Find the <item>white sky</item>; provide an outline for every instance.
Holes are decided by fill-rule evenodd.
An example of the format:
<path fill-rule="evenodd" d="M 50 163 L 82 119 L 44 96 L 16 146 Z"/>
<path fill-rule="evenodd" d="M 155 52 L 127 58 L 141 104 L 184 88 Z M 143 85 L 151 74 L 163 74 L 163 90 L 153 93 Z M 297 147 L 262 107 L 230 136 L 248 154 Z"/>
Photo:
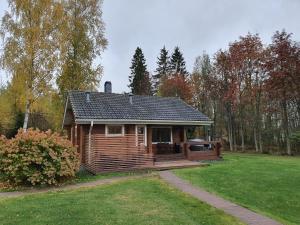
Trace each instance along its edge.
<path fill-rule="evenodd" d="M 247 32 L 255 33 L 259 33 L 264 43 L 270 43 L 271 37 L 276 30 L 281 30 L 285 28 L 287 32 L 293 33 L 293 40 L 300 41 L 300 0 L 187 0 L 183 1 L 173 0 L 153 0 L 149 1 L 133 0 L 104 0 L 103 11 L 103 18 L 106 24 L 106 37 L 109 42 L 108 48 L 103 54 L 101 59 L 98 59 L 104 67 L 104 75 L 99 90 L 103 91 L 103 83 L 107 80 L 112 81 L 113 92 L 119 92 L 128 91 L 128 76 L 130 72 L 129 68 L 131 63 L 131 59 L 137 46 L 141 47 L 145 55 L 149 71 L 154 72 L 156 65 L 156 59 L 163 45 L 172 52 L 173 48 L 178 45 L 182 51 L 185 58 L 188 70 L 191 71 L 196 57 L 204 51 L 211 55 L 221 48 L 226 48 L 228 43 L 238 39 L 239 36 L 247 34 Z M 6 1 L 0 0 L 0 17 L 8 7 Z M 7 80 L 5 73 L 2 70 L 0 74 L 2 82 Z"/>

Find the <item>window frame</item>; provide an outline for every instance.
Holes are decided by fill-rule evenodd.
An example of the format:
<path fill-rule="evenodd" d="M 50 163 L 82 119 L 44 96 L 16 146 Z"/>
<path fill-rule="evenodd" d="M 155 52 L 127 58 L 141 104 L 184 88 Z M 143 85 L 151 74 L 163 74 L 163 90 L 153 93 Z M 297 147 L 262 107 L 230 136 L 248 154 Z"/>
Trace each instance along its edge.
<path fill-rule="evenodd" d="M 152 138 L 151 138 L 152 144 L 156 144 L 163 143 L 173 144 L 173 131 L 172 126 L 154 126 L 156 127 L 152 127 Z M 167 128 L 170 129 L 170 142 L 154 142 L 152 141 L 153 139 L 153 128 L 159 129 L 160 128 L 165 128 L 163 129 Z"/>
<path fill-rule="evenodd" d="M 138 142 L 138 130 L 139 126 L 141 129 L 141 126 L 144 130 L 144 134 L 143 132 L 144 138 L 144 145 L 147 146 L 147 125 L 143 124 L 136 124 L 135 127 L 136 145 L 137 147 L 139 143 Z"/>
<path fill-rule="evenodd" d="M 105 127 L 105 136 L 110 137 L 117 137 L 124 136 L 125 132 L 125 128 L 124 124 L 106 124 Z M 117 127 L 121 126 L 121 133 L 114 134 L 110 134 L 108 131 L 109 131 L 109 127 L 114 127 L 112 126 L 116 127 L 119 126 Z"/>

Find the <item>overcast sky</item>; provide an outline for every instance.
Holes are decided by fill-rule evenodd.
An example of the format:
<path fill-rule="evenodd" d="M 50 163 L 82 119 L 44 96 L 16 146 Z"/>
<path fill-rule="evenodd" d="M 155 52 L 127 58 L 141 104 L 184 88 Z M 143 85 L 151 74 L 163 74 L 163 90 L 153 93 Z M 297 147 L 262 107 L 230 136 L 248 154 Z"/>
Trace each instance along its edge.
<path fill-rule="evenodd" d="M 227 48 L 228 43 L 238 39 L 239 36 L 247 34 L 247 32 L 255 33 L 259 33 L 264 43 L 270 43 L 271 37 L 276 30 L 281 30 L 285 28 L 287 32 L 293 33 L 294 40 L 300 41 L 300 0 L 204 0 L 104 0 L 103 11 L 103 18 L 106 24 L 106 34 L 109 44 L 100 61 L 104 68 L 104 75 L 99 90 L 103 91 L 103 85 L 104 81 L 108 80 L 112 81 L 113 92 L 119 92 L 128 91 L 128 76 L 130 72 L 129 68 L 131 63 L 131 59 L 137 46 L 141 47 L 145 55 L 149 71 L 154 72 L 156 64 L 156 59 L 159 54 L 160 49 L 165 45 L 168 50 L 172 52 L 175 46 L 179 46 L 186 60 L 188 71 L 192 70 L 195 57 L 201 55 L 204 50 L 212 56 L 219 48 Z M 1 17 L 8 6 L 1 0 L 0 11 Z M 1 72 L 3 82 L 5 74 Z"/>

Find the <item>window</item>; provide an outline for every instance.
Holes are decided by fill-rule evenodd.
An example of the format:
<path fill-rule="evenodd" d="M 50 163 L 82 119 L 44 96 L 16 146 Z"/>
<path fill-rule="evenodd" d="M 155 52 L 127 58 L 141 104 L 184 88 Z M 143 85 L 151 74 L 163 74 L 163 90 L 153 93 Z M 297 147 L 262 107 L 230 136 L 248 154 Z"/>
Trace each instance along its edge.
<path fill-rule="evenodd" d="M 105 130 L 106 136 L 123 136 L 124 134 L 124 125 L 106 125 L 106 129 Z"/>
<path fill-rule="evenodd" d="M 172 131 L 170 127 L 165 128 L 161 127 L 162 128 L 153 128 L 152 131 L 152 142 L 155 143 L 172 143 Z"/>
<path fill-rule="evenodd" d="M 138 134 L 144 134 L 144 127 L 138 126 L 137 130 L 138 128 Z"/>

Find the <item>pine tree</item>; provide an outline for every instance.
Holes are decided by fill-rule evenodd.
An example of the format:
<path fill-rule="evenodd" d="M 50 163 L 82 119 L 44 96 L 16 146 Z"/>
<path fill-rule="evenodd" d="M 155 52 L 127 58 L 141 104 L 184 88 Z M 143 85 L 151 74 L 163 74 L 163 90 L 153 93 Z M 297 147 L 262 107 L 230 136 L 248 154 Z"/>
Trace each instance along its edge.
<path fill-rule="evenodd" d="M 129 87 L 131 88 L 131 92 L 136 95 L 150 95 L 152 94 L 151 81 L 149 72 L 147 71 L 147 67 L 145 58 L 141 48 L 137 46 L 137 48 L 134 55 L 132 60 L 132 64 L 130 68 L 131 70 L 131 74 L 129 77 L 129 83 L 130 81 Z"/>
<path fill-rule="evenodd" d="M 169 59 L 168 52 L 164 46 L 160 51 L 160 55 L 157 59 L 157 68 L 153 77 L 153 83 L 154 93 L 157 94 L 162 79 L 165 78 L 171 73 L 170 68 L 170 63 Z"/>
<path fill-rule="evenodd" d="M 172 71 L 172 74 L 181 74 L 185 79 L 188 75 L 188 73 L 186 69 L 185 61 L 183 55 L 180 51 L 179 47 L 177 46 L 176 46 L 173 53 L 171 57 L 170 63 L 170 67 Z"/>

